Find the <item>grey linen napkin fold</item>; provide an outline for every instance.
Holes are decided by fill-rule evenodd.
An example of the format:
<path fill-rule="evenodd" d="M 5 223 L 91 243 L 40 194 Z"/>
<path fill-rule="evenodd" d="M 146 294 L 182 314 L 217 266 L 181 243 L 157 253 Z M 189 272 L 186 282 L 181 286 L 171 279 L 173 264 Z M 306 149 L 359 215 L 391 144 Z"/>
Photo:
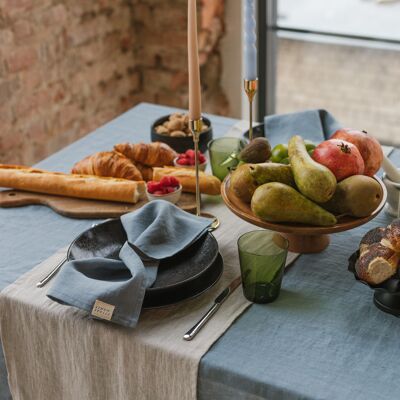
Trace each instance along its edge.
<path fill-rule="evenodd" d="M 56 277 L 53 284 L 47 293 L 48 298 L 63 304 L 74 306 L 91 313 L 97 300 L 115 307 L 110 320 L 115 323 L 129 327 L 135 327 L 139 318 L 146 289 L 155 283 L 159 262 L 178 253 L 193 243 L 205 233 L 213 220 L 188 214 L 171 203 L 161 200 L 157 200 L 149 203 L 138 210 L 122 216 L 121 221 L 128 239 L 120 250 L 119 256 L 120 260 L 109 259 L 100 257 L 67 262 Z"/>
<path fill-rule="evenodd" d="M 282 143 L 287 143 L 292 136 L 299 135 L 306 139 L 317 143 L 327 139 L 337 130 L 341 128 L 341 126 L 335 118 L 328 111 L 320 109 L 314 109 L 293 113 L 267 116 L 264 118 L 265 134 L 272 146 Z"/>

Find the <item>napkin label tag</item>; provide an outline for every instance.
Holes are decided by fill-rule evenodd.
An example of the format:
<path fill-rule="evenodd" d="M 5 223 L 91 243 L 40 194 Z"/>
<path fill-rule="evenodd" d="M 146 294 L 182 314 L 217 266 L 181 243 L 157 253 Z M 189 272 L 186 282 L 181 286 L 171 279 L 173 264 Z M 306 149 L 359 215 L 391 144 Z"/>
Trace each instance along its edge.
<path fill-rule="evenodd" d="M 96 317 L 102 319 L 110 321 L 112 317 L 115 307 L 115 306 L 109 304 L 101 301 L 100 300 L 96 300 L 93 307 L 91 314 Z"/>

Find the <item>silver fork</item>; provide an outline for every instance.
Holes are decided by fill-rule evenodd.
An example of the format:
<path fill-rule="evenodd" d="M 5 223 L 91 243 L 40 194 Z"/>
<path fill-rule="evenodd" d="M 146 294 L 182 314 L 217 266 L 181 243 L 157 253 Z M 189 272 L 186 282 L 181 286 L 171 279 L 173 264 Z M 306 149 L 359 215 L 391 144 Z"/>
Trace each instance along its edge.
<path fill-rule="evenodd" d="M 44 286 L 56 275 L 67 260 L 67 256 L 65 256 L 56 266 L 52 271 L 36 284 L 37 287 L 40 288 Z M 91 228 L 93 228 L 99 224 L 97 223 L 93 224 L 92 224 Z M 108 220 L 103 221 L 103 223 L 108 221 L 111 219 L 106 219 Z"/>
<path fill-rule="evenodd" d="M 48 275 L 36 284 L 37 287 L 40 288 L 46 285 L 58 272 L 67 260 L 67 256 L 65 256 L 56 266 Z"/>

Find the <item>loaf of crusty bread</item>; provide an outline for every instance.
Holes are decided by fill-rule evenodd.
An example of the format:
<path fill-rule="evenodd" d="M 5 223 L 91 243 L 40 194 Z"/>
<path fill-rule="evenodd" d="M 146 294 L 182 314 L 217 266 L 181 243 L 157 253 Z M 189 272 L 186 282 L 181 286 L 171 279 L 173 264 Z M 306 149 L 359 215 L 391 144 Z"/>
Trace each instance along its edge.
<path fill-rule="evenodd" d="M 379 243 L 376 243 L 369 246 L 367 251 L 362 254 L 356 263 L 356 271 L 359 278 L 373 285 L 379 284 L 395 275 L 397 271 L 399 260 L 399 256 L 391 249 Z"/>
<path fill-rule="evenodd" d="M 360 243 L 360 244 L 359 248 L 361 256 L 365 251 L 367 251 L 370 245 L 381 242 L 384 236 L 385 230 L 385 228 L 379 227 L 372 229 L 365 234 L 362 239 Z"/>
<path fill-rule="evenodd" d="M 393 220 L 390 225 L 389 224 L 385 230 L 384 236 L 382 240 L 382 243 L 388 247 L 389 247 L 395 251 L 395 252 L 400 253 L 400 218 Z"/>
<path fill-rule="evenodd" d="M 360 256 L 356 263 L 355 267 L 358 277 L 369 284 L 375 285 L 379 284 L 392 277 L 396 274 L 400 265 L 400 218 L 393 221 L 387 228 L 379 227 L 372 229 L 365 234 L 361 240 L 359 249 Z"/>
<path fill-rule="evenodd" d="M 182 186 L 184 192 L 196 193 L 196 186 L 195 169 L 189 168 L 163 167 L 165 168 L 153 168 L 153 180 L 159 181 L 165 176 L 173 176 L 178 179 Z M 219 195 L 220 191 L 221 181 L 217 177 L 205 173 L 201 171 L 199 173 L 200 192 L 211 195 Z"/>
<path fill-rule="evenodd" d="M 0 187 L 4 187 L 42 193 L 71 197 L 122 202 L 131 203 L 135 203 L 145 197 L 145 182 L 141 181 L 132 181 L 124 179 L 99 177 L 87 175 L 67 174 L 46 171 L 38 169 L 15 165 L 4 165 L 0 164 Z"/>

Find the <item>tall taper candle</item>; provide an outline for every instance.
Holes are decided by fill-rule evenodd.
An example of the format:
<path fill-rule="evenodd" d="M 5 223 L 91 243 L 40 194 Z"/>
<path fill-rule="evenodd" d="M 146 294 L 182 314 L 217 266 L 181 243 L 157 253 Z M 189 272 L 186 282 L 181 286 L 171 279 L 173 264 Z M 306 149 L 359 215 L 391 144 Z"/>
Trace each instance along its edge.
<path fill-rule="evenodd" d="M 197 32 L 197 19 L 196 0 L 188 0 L 188 61 L 189 83 L 189 119 L 193 121 L 197 120 L 201 118 L 201 94 L 200 77 Z"/>
<path fill-rule="evenodd" d="M 255 7 L 255 0 L 245 0 L 243 13 L 244 17 L 244 80 L 253 80 L 257 79 L 257 56 L 256 39 L 257 41 L 256 32 Z"/>

